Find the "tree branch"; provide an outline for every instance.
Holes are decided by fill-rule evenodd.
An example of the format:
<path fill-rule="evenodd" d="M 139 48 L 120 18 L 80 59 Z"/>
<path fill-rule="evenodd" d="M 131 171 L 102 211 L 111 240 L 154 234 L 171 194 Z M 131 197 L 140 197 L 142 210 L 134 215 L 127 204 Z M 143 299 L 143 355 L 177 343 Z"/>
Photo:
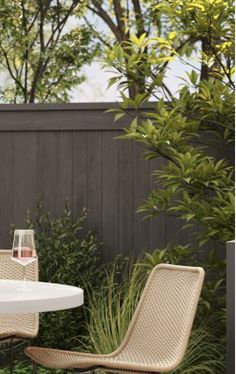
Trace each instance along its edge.
<path fill-rule="evenodd" d="M 24 88 L 21 83 L 14 74 L 11 67 L 10 62 L 8 57 L 7 52 L 2 45 L 1 43 L 0 45 L 0 49 L 2 50 L 6 63 L 8 71 L 11 77 L 16 84 L 16 86 L 20 87 L 22 91 L 23 95 L 24 93 Z"/>
<path fill-rule="evenodd" d="M 44 38 L 44 24 L 45 10 L 43 7 L 42 0 L 40 0 L 40 7 L 41 5 L 40 14 L 40 57 L 38 65 L 36 70 L 31 88 L 30 95 L 30 102 L 34 102 L 37 85 L 43 74 L 48 64 L 50 57 L 45 60 L 45 55 L 44 57 L 46 51 L 51 49 L 52 50 L 58 41 L 61 35 L 61 33 L 69 17 L 73 11 L 80 1 L 81 0 L 74 0 L 68 10 L 66 14 L 60 21 L 52 32 L 48 40 L 45 45 Z M 47 5 L 48 7 L 49 1 Z"/>
<path fill-rule="evenodd" d="M 59 84 L 62 80 L 64 76 L 64 74 L 67 68 L 67 65 L 58 77 L 57 75 L 57 80 L 53 81 L 48 87 L 47 91 L 43 100 L 44 103 L 45 101 L 46 103 L 47 99 L 51 93 L 51 88 Z"/>
<path fill-rule="evenodd" d="M 54 29 L 45 46 L 45 49 L 47 49 L 53 41 L 56 34 L 57 32 L 60 37 L 60 35 L 69 17 L 78 4 L 79 4 L 80 0 L 74 0 L 71 5 L 66 14 L 60 21 L 57 25 L 55 29 Z M 58 35 L 56 39 L 55 38 L 56 42 L 58 39 Z"/>
<path fill-rule="evenodd" d="M 155 83 L 155 79 L 157 76 L 157 75 L 162 73 L 168 65 L 169 63 L 169 61 L 166 61 L 160 68 L 156 75 L 154 72 L 152 76 L 153 78 L 153 82 L 150 84 L 149 89 L 151 91 L 153 90 L 156 84 Z M 192 42 L 194 42 L 198 40 L 191 38 L 193 37 L 189 37 L 189 38 L 181 43 L 175 50 L 177 52 L 179 52 L 185 45 L 191 41 Z M 173 51 L 170 55 L 170 57 L 174 56 L 175 54 Z"/>
<path fill-rule="evenodd" d="M 216 50 L 215 49 L 211 43 L 210 46 L 209 46 L 215 57 L 217 61 L 221 67 L 224 73 L 233 89 L 235 88 L 235 85 L 232 79 L 231 78 L 230 74 L 228 73 L 224 65 L 220 59 L 218 55 Z"/>
<path fill-rule="evenodd" d="M 39 9 L 38 9 L 33 18 L 27 30 L 27 33 L 28 35 L 34 26 L 39 14 Z"/>
<path fill-rule="evenodd" d="M 95 8 L 88 6 L 88 10 L 89 9 L 94 13 L 98 15 L 107 25 L 111 30 L 119 42 L 122 42 L 123 38 L 118 27 L 117 26 L 113 21 L 112 19 L 102 7 L 98 1 L 96 0 L 91 0 L 92 3 Z"/>
<path fill-rule="evenodd" d="M 27 20 L 26 13 L 25 4 L 24 0 L 22 0 L 21 4 L 22 6 L 22 30 L 24 34 L 24 40 L 23 55 L 23 59 L 25 67 L 24 72 L 24 101 L 26 104 L 27 100 L 28 84 L 28 59 L 29 55 L 28 46 L 27 35 L 28 37 L 27 28 Z M 23 62 L 22 65 L 23 67 Z"/>
<path fill-rule="evenodd" d="M 127 39 L 126 35 L 125 34 L 125 27 L 124 16 L 124 12 L 121 5 L 120 0 L 113 0 L 113 5 L 116 18 L 118 27 L 119 30 L 121 35 L 122 35 L 122 39 L 123 41 Z"/>
<path fill-rule="evenodd" d="M 101 33 L 98 32 L 88 20 L 86 17 L 83 17 L 83 18 L 85 21 L 87 25 L 90 29 L 103 44 L 110 48 L 111 48 L 111 46 L 103 37 L 102 39 Z"/>
<path fill-rule="evenodd" d="M 145 30 L 143 17 L 141 7 L 139 0 L 132 0 L 133 5 L 134 9 L 136 22 L 137 28 L 137 36 L 139 37 L 146 32 L 145 31 Z"/>
<path fill-rule="evenodd" d="M 39 28 L 39 32 L 40 50 L 40 54 L 39 59 L 38 66 L 35 73 L 33 81 L 31 86 L 29 102 L 31 103 L 34 102 L 35 98 L 36 89 L 38 81 L 40 78 L 42 73 L 43 57 L 45 51 L 44 32 L 44 16 L 45 18 L 44 6 L 42 0 L 39 0 L 39 11 L 40 15 Z"/>

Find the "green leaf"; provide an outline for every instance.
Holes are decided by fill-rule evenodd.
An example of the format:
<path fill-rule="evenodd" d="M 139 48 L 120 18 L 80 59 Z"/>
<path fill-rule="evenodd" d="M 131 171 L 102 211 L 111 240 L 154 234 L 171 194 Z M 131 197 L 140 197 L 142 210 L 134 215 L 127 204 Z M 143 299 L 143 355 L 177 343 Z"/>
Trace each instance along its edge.
<path fill-rule="evenodd" d="M 195 217 L 195 213 L 185 213 L 187 214 L 183 214 L 182 217 L 184 219 L 188 222 L 189 221 Z"/>
<path fill-rule="evenodd" d="M 116 121 L 123 117 L 124 117 L 125 113 L 124 112 L 120 112 L 120 113 L 115 114 L 114 119 L 114 121 Z"/>
<path fill-rule="evenodd" d="M 168 38 L 170 40 L 176 39 L 174 38 L 177 36 L 177 32 L 175 31 L 173 31 L 169 33 Z"/>
<path fill-rule="evenodd" d="M 135 117 L 132 121 L 130 125 L 130 131 L 132 132 L 136 132 L 137 128 L 137 117 Z"/>
<path fill-rule="evenodd" d="M 206 238 L 202 239 L 199 241 L 199 247 L 201 247 L 209 240 Z"/>

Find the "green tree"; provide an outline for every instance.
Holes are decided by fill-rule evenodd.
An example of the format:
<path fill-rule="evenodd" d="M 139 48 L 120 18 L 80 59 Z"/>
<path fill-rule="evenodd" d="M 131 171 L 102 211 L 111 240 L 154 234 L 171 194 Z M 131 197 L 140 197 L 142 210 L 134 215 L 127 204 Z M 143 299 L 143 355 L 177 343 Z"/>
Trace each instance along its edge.
<path fill-rule="evenodd" d="M 132 34 L 124 49 L 122 45 L 115 45 L 109 54 L 107 64 L 115 67 L 119 74 L 122 88 L 127 87 L 126 68 L 127 61 L 134 76 L 139 74 L 139 68 L 145 73 L 146 93 L 138 94 L 133 99 L 126 96 L 125 91 L 121 92 L 122 102 L 118 108 L 114 109 L 116 121 L 126 114 L 131 115 L 132 111 L 126 109 L 134 108 L 135 114 L 121 139 L 134 140 L 143 146 L 146 159 L 161 158 L 163 163 L 159 170 L 155 171 L 157 186 L 137 210 L 149 217 L 165 212 L 170 215 L 175 214 L 183 221 L 182 229 L 191 226 L 199 246 L 193 245 L 194 236 L 186 243 L 178 243 L 175 253 L 169 249 L 163 251 L 157 250 L 146 257 L 145 268 L 149 261 L 151 266 L 160 261 L 185 263 L 183 253 L 187 254 L 186 258 L 192 266 L 199 257 L 199 248 L 204 244 L 209 248 L 214 248 L 217 243 L 225 246 L 225 242 L 234 238 L 234 188 L 232 159 L 234 147 L 234 83 L 233 79 L 234 59 L 234 31 L 233 24 L 234 10 L 232 1 L 223 2 L 216 0 L 170 0 L 159 2 L 154 9 L 166 19 L 166 35 L 159 36 L 143 34 L 139 37 Z M 218 259 L 215 252 L 211 251 L 208 257 L 204 256 L 204 267 L 209 275 L 209 269 L 213 275 L 208 276 L 203 289 L 198 318 L 203 319 L 207 314 L 214 319 L 214 338 L 209 342 L 208 351 L 214 352 L 216 344 L 220 343 L 221 357 L 218 363 L 213 359 L 211 367 L 203 369 L 204 357 L 195 350 L 189 362 L 183 363 L 182 371 L 192 372 L 205 371 L 222 372 L 221 364 L 225 365 L 225 341 L 226 337 L 225 320 L 225 262 Z M 182 61 L 184 71 L 180 73 L 183 84 L 178 93 L 173 93 L 163 84 L 168 74 L 169 63 L 176 60 Z M 192 360 L 193 356 L 200 363 L 200 370 Z M 207 335 L 211 330 L 209 324 L 206 328 Z M 188 248 L 195 249 L 190 256 Z M 202 345 L 198 340 L 196 347 Z M 127 48 L 133 53 L 127 54 Z"/>
<path fill-rule="evenodd" d="M 121 87 L 125 86 L 128 89 L 130 98 L 134 98 L 137 93 L 143 93 L 148 91 L 149 76 L 140 59 L 134 57 L 136 50 L 136 46 L 132 43 L 134 38 L 139 38 L 144 35 L 149 38 L 164 37 L 166 40 L 168 33 L 174 30 L 179 34 L 176 40 L 175 48 L 180 55 L 183 51 L 188 54 L 194 49 L 204 56 L 201 62 L 200 70 L 201 72 L 201 79 L 206 79 L 212 70 L 220 65 L 223 66 L 220 60 L 215 59 L 212 66 L 211 59 L 212 55 L 216 56 L 218 52 L 219 40 L 222 48 L 229 51 L 229 34 L 233 32 L 234 21 L 232 15 L 232 9 L 233 5 L 232 1 L 223 1 L 219 0 L 211 1 L 200 1 L 194 0 L 193 2 L 185 1 L 163 1 L 158 3 L 152 0 L 141 1 L 137 0 L 127 1 L 121 0 L 103 1 L 92 0 L 87 3 L 88 9 L 102 21 L 110 31 L 110 35 L 108 36 L 107 30 L 103 33 L 98 21 L 94 27 L 86 16 L 89 27 L 93 29 L 104 46 L 110 56 L 109 65 L 115 67 L 117 71 L 117 76 L 113 78 L 112 82 L 121 82 Z M 163 60 L 158 62 L 155 58 L 155 54 L 159 54 L 162 47 L 157 43 L 154 51 L 148 42 L 144 48 L 145 56 L 150 56 L 149 63 L 153 59 L 152 68 L 152 73 L 156 75 L 163 71 Z M 123 56 L 122 67 L 119 60 L 117 65 L 114 60 L 115 56 L 110 52 L 113 50 L 114 44 L 118 49 L 121 60 Z M 227 63 L 230 71 L 232 55 L 227 57 Z M 165 87 L 165 94 L 170 95 L 170 90 Z M 164 68 L 167 65 L 170 60 L 165 60 Z M 173 32 L 171 37 L 175 38 Z M 163 81 L 161 87 L 165 86 Z M 223 38 L 225 43 L 221 42 Z"/>
<path fill-rule="evenodd" d="M 139 70 L 139 74 L 134 76 L 132 69 L 130 69 L 128 61 L 132 54 L 131 48 L 126 48 L 126 44 L 130 39 L 132 33 L 139 37 L 145 33 L 148 35 L 152 32 L 159 34 L 161 31 L 161 20 L 155 13 L 153 7 L 156 1 L 150 0 L 143 1 L 137 0 L 133 0 L 129 1 L 119 0 L 105 1 L 92 0 L 87 2 L 88 14 L 85 18 L 88 25 L 100 41 L 101 43 L 103 54 L 109 52 L 113 49 L 114 44 L 119 44 L 121 48 L 125 50 L 125 69 L 126 79 L 129 83 L 127 86 L 130 97 L 134 98 L 137 93 L 144 93 L 146 82 L 142 69 Z M 98 22 L 91 22 L 91 14 L 102 21 L 102 25 Z M 119 77 L 116 77 L 112 82 L 119 81 Z M 148 53 L 148 48 L 146 48 L 146 53 Z"/>
<path fill-rule="evenodd" d="M 159 187 L 151 193 L 139 210 L 150 216 L 164 211 L 168 214 L 177 214 L 185 223 L 184 227 L 194 226 L 200 245 L 213 240 L 223 244 L 234 237 L 234 191 L 232 159 L 234 134 L 234 84 L 232 76 L 234 63 L 233 12 L 233 1 L 188 0 L 184 1 L 175 0 L 161 3 L 156 6 L 158 13 L 162 13 L 171 29 L 165 38 L 142 35 L 138 38 L 134 35 L 125 47 L 132 49 L 130 58 L 120 45 L 115 46 L 110 54 L 108 64 L 113 63 L 126 84 L 125 67 L 127 57 L 135 75 L 137 65 L 144 70 L 147 83 L 147 93 L 136 95 L 135 99 L 131 99 L 122 94 L 123 100 L 116 114 L 116 120 L 125 114 L 128 107 L 136 108 L 137 114 L 123 138 L 132 139 L 145 147 L 145 158 L 159 157 L 166 160 L 161 169 L 155 172 Z M 170 94 L 162 84 L 168 72 L 168 63 L 179 58 L 188 65 L 193 65 L 193 71 L 182 75 L 183 86 L 176 95 Z M 149 103 L 150 110 L 140 110 L 143 104 L 151 98 L 157 98 L 156 102 Z M 201 68 L 194 68 L 193 62 L 198 58 Z M 200 39 L 208 49 L 198 49 Z M 150 46 L 150 53 L 146 53 L 146 45 Z"/>
<path fill-rule="evenodd" d="M 79 71 L 84 64 L 90 62 L 95 52 L 96 47 L 91 40 L 91 31 L 85 26 L 73 26 L 73 16 L 76 9 L 76 16 L 81 17 L 84 11 L 83 1 L 77 0 L 64 1 L 40 0 L 35 1 L 29 0 L 12 0 L 8 1 L 1 1 L 0 10 L 0 68 L 7 76 L 7 81 L 0 90 L 1 101 L 12 103 L 55 102 L 64 102 L 69 100 L 70 90 L 82 82 L 84 78 Z"/>

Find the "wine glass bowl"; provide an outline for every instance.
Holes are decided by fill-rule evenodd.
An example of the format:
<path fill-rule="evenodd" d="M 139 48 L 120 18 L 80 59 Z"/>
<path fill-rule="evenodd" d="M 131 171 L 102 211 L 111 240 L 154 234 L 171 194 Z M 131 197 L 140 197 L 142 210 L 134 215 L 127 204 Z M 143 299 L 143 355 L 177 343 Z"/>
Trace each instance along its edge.
<path fill-rule="evenodd" d="M 24 267 L 24 281 L 23 285 L 25 286 L 26 276 L 26 266 L 31 263 L 35 261 L 37 257 L 35 246 L 34 235 L 34 230 L 15 230 L 14 233 L 14 237 L 12 249 L 12 254 L 11 259 Z"/>

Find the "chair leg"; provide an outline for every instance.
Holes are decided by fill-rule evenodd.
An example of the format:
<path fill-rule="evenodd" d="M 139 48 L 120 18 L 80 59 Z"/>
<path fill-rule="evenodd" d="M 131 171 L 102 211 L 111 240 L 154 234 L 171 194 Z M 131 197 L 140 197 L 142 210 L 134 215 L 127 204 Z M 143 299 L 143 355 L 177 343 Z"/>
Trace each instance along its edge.
<path fill-rule="evenodd" d="M 37 368 L 36 361 L 35 363 L 32 359 L 32 374 L 36 374 Z"/>
<path fill-rule="evenodd" d="M 13 372 L 14 357 L 13 354 L 13 337 L 11 337 L 10 340 L 10 374 L 14 373 Z"/>

